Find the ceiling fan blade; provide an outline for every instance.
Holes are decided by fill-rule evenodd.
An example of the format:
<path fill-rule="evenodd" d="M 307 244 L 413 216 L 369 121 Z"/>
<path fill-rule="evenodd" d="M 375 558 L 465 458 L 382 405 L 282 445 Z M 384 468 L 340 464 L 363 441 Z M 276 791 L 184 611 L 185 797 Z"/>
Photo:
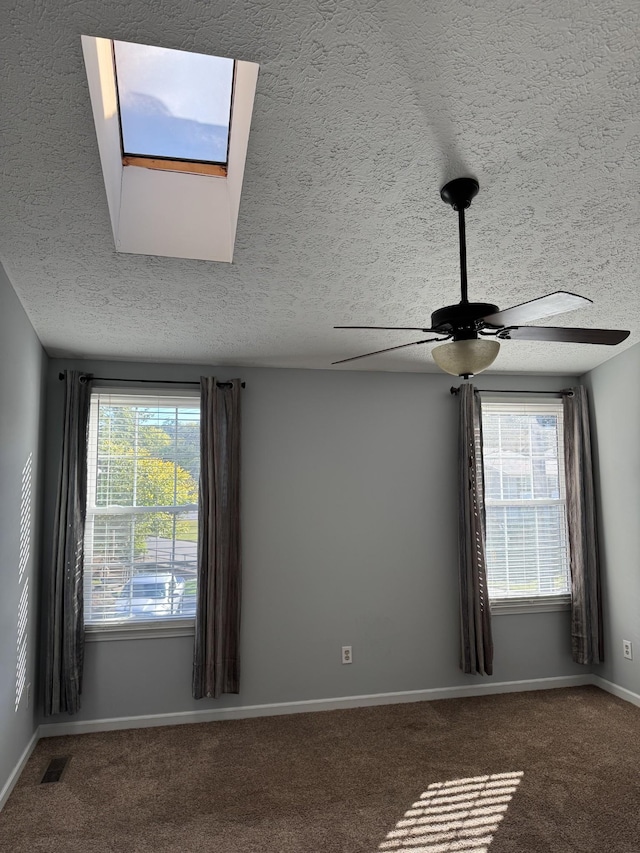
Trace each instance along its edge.
<path fill-rule="evenodd" d="M 377 351 L 366 353 L 365 354 L 340 360 L 332 363 L 334 365 L 352 361 L 387 352 L 413 346 L 438 341 L 445 340 L 448 338 L 433 338 L 429 339 L 417 341 L 397 346 L 390 347 Z"/>
<path fill-rule="evenodd" d="M 509 328 L 497 335 L 499 339 L 525 340 L 536 341 L 582 343 L 606 345 L 617 345 L 629 337 L 630 331 L 582 328 L 544 327 L 525 326 Z"/>
<path fill-rule="evenodd" d="M 426 333 L 431 332 L 438 333 L 438 329 L 418 327 L 399 327 L 395 326 L 391 327 L 381 326 L 334 326 L 333 329 L 348 329 L 371 330 L 392 330 L 421 331 Z"/>
<path fill-rule="evenodd" d="M 559 291 L 526 302 L 481 318 L 487 325 L 499 327 L 532 322 L 562 313 L 585 307 L 592 304 L 592 300 L 566 291 Z"/>

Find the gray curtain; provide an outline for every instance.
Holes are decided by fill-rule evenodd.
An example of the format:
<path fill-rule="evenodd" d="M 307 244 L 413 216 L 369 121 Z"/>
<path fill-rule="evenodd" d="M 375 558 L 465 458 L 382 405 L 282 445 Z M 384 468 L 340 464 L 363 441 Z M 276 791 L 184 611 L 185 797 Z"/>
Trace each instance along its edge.
<path fill-rule="evenodd" d="M 217 384 L 213 377 L 201 377 L 201 460 L 199 506 L 198 560 L 198 585 L 193 672 L 193 698 L 218 697 L 223 693 L 239 693 L 239 656 L 241 569 L 240 532 L 240 380 Z"/>
<path fill-rule="evenodd" d="M 459 390 L 459 572 L 461 631 L 461 668 L 467 674 L 492 675 L 493 648 L 490 607 L 486 578 L 485 549 L 485 519 L 481 408 L 480 399 L 473 385 L 463 384 Z"/>
<path fill-rule="evenodd" d="M 572 594 L 571 619 L 572 654 L 575 662 L 588 665 L 600 663 L 604 660 L 603 645 L 602 612 L 591 446 L 587 392 L 584 387 L 578 386 L 571 389 L 573 396 L 563 395 L 566 490 Z"/>
<path fill-rule="evenodd" d="M 46 642 L 44 652 L 44 712 L 47 716 L 64 712 L 75 714 L 80 708 L 84 647 L 83 579 L 83 552 L 86 504 L 87 439 L 91 382 L 77 371 L 65 371 L 64 414 L 61 457 L 54 534 L 52 566 L 46 584 Z"/>

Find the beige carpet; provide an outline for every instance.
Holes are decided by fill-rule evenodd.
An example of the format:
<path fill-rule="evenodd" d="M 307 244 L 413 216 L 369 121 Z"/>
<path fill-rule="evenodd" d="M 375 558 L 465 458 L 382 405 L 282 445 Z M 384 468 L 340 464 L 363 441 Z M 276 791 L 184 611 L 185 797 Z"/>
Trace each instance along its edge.
<path fill-rule="evenodd" d="M 0 850 L 9 853 L 265 853 L 516 853 L 527 850 L 567 853 L 640 853 L 640 710 L 592 687 L 463 699 L 45 739 L 39 743 L 0 818 Z M 74 757 L 61 783 L 38 785 L 50 757 L 68 753 Z"/>

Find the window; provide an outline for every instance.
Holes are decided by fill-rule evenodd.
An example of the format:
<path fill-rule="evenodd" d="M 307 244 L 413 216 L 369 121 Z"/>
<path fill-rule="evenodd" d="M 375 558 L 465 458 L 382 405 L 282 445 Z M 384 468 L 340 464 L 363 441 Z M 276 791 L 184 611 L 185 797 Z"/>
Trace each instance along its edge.
<path fill-rule="evenodd" d="M 483 452 L 485 484 L 487 581 L 491 601 L 497 603 L 517 599 L 524 603 L 552 599 L 566 600 L 570 593 L 563 445 L 563 413 L 561 400 L 547 402 L 486 401 L 482 400 Z"/>
<path fill-rule="evenodd" d="M 92 393 L 89 429 L 84 575 L 85 579 L 85 624 L 93 627 L 168 621 L 196 616 L 199 448 L 199 398 L 186 396 L 128 395 L 100 391 Z"/>
<path fill-rule="evenodd" d="M 226 175 L 234 68 L 234 60 L 225 58 L 126 42 L 113 41 L 123 153 L 126 165 L 142 165 L 146 167 L 190 171 L 188 163 L 217 164 L 222 170 L 213 170 L 214 174 Z"/>

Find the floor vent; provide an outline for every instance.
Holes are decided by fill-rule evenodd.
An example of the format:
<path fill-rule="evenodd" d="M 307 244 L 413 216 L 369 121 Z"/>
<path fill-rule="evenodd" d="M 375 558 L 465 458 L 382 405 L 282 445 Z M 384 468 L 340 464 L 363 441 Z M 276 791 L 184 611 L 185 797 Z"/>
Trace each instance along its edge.
<path fill-rule="evenodd" d="M 71 756 L 59 756 L 51 759 L 51 760 L 41 780 L 41 784 L 59 782 L 62 778 L 67 768 L 71 758 Z"/>

